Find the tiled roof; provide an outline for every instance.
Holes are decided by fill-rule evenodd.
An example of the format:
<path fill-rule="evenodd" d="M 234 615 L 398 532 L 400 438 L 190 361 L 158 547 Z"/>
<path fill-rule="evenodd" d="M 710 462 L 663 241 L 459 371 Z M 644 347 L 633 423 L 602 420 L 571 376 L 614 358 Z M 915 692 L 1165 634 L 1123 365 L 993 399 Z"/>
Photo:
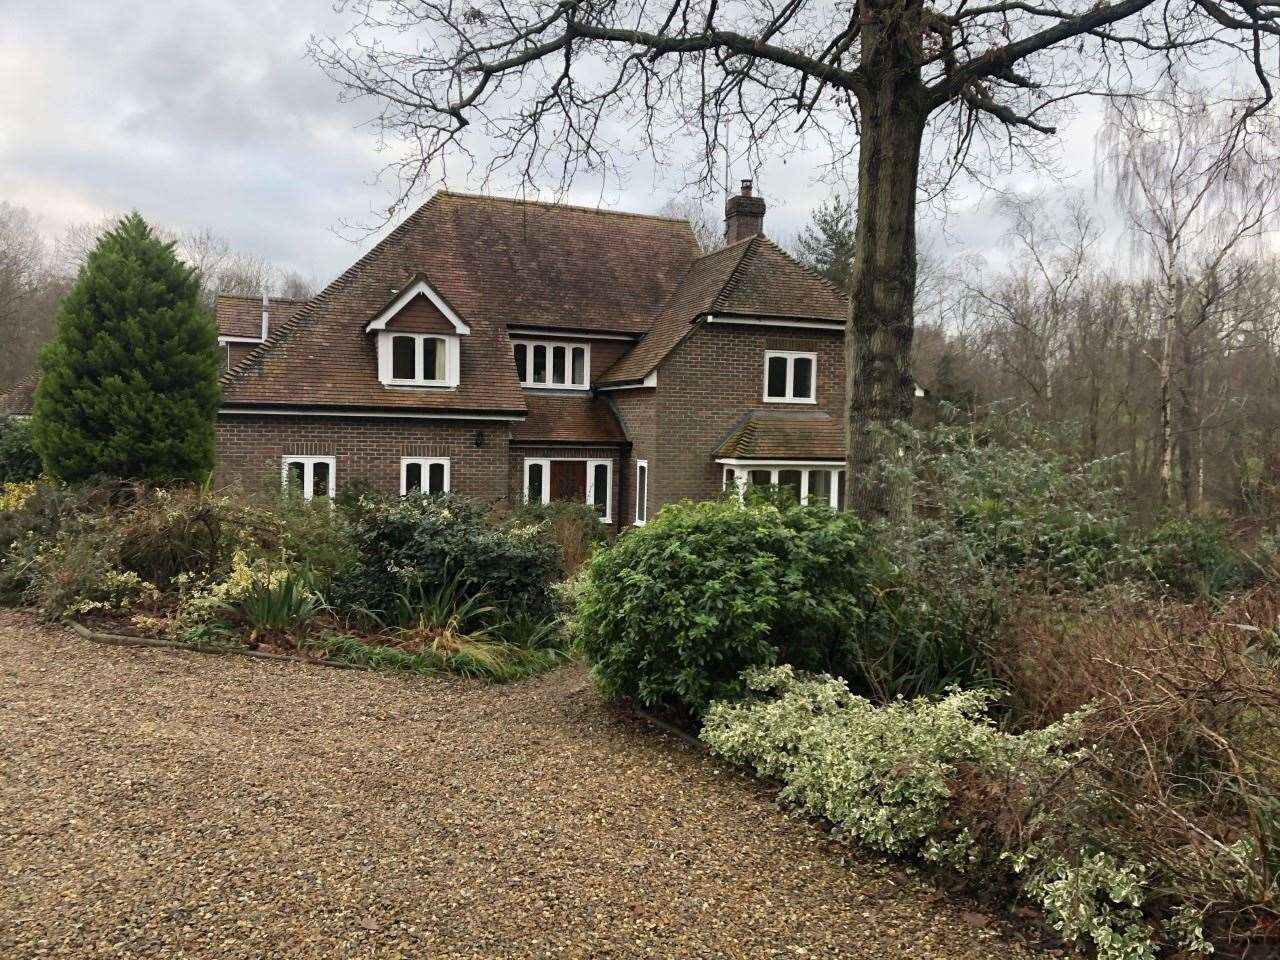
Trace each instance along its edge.
<path fill-rule="evenodd" d="M 806 459 L 839 460 L 846 456 L 844 424 L 823 411 L 756 411 L 750 413 L 731 433 L 714 455 L 718 458 L 727 459 L 764 460 L 777 459 L 800 460 Z"/>
<path fill-rule="evenodd" d="M 218 294 L 215 301 L 215 320 L 219 336 L 257 339 L 261 336 L 262 300 L 261 296 L 250 296 Z M 268 319 L 270 328 L 291 319 L 306 302 L 305 300 L 271 297 L 268 302 Z"/>
<path fill-rule="evenodd" d="M 15 384 L 7 391 L 0 396 L 0 413 L 7 415 L 30 415 L 33 409 L 34 393 L 39 381 L 39 371 L 30 374 Z"/>
<path fill-rule="evenodd" d="M 686 221 L 581 208 L 439 192 L 431 198 L 285 324 L 273 327 L 268 341 L 224 377 L 224 402 L 231 405 L 280 404 L 522 413 L 526 407 L 515 374 L 505 327 L 510 323 L 611 331 L 642 332 L 697 254 L 692 233 Z M 374 339 L 362 331 L 393 294 L 414 274 L 422 274 L 465 320 L 473 332 L 463 338 L 459 388 L 446 391 L 392 390 L 377 380 Z"/>
<path fill-rule="evenodd" d="M 529 392 L 525 394 L 529 414 L 526 420 L 513 426 L 512 437 L 514 442 L 530 443 L 539 441 L 568 442 L 615 442 L 624 440 L 625 436 L 615 414 L 604 400 L 589 395 L 568 397 L 560 396 L 542 396 Z"/>
<path fill-rule="evenodd" d="M 795 261 L 766 237 L 756 236 L 706 255 L 695 261 L 659 312 L 652 326 L 635 347 L 598 380 L 604 384 L 636 382 L 653 372 L 691 330 L 694 324 L 706 314 L 845 322 L 845 303 L 832 285 Z"/>

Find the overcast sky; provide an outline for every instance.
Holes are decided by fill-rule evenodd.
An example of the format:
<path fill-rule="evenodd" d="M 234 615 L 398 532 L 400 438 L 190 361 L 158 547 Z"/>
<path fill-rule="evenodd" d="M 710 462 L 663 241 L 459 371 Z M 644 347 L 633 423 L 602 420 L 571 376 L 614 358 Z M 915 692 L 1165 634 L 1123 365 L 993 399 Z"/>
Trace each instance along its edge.
<path fill-rule="evenodd" d="M 373 106 L 338 103 L 336 88 L 304 54 L 309 35 L 341 32 L 346 24 L 328 0 L 0 0 L 0 199 L 31 209 L 50 240 L 69 225 L 136 208 L 151 221 L 181 230 L 209 227 L 239 249 L 261 255 L 323 284 L 351 262 L 366 245 L 341 230 L 343 222 L 371 222 L 371 212 L 387 206 L 388 187 L 373 182 L 386 157 L 379 154 L 371 131 L 361 127 Z M 823 158 L 802 156 L 755 172 L 769 208 L 765 229 L 779 241 L 793 237 L 831 186 L 815 179 Z M 624 185 L 601 192 L 599 184 L 581 183 L 571 200 L 652 213 L 672 196 L 673 175 L 641 165 Z M 975 206 L 976 194 L 962 193 L 952 205 L 946 239 L 933 242 L 947 253 L 992 250 L 1001 228 L 985 206 Z M 1087 111 L 1068 128 L 1059 150 L 1080 189 L 1092 190 L 1092 142 L 1097 113 Z M 922 223 L 926 235 L 939 236 L 936 220 Z M 459 180 L 449 187 L 475 190 L 476 185 Z"/>

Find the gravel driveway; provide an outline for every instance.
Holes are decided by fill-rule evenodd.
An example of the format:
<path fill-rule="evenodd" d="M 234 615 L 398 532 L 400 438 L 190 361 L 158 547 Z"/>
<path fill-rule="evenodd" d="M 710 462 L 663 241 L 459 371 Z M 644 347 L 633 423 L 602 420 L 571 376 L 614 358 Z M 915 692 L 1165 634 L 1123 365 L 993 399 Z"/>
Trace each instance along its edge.
<path fill-rule="evenodd" d="M 415 958 L 596 957 L 625 958 L 912 957 L 1022 957 L 1023 947 L 899 869 L 863 861 L 781 810 L 748 778 L 600 704 L 581 668 L 566 668 L 537 680 L 503 687 L 313 668 L 236 658 L 100 647 L 11 611 L 0 611 L 0 957 Z"/>

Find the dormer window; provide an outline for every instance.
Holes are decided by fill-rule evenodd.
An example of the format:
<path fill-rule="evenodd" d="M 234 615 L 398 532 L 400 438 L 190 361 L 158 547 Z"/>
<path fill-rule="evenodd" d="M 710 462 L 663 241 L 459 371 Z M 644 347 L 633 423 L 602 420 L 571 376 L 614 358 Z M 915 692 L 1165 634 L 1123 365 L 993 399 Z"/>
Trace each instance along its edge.
<path fill-rule="evenodd" d="M 381 381 L 390 385 L 450 387 L 457 385 L 458 351 L 458 338 L 441 335 L 380 332 L 378 338 Z"/>
<path fill-rule="evenodd" d="M 461 338 L 471 333 L 469 327 L 451 306 L 422 275 L 417 275 L 402 289 L 393 291 L 393 300 L 366 325 L 365 332 L 375 335 L 379 380 L 387 386 L 453 388 L 458 387 L 460 376 Z"/>
<path fill-rule="evenodd" d="M 517 374 L 522 386 L 534 388 L 565 389 L 588 389 L 590 384 L 590 345 L 586 343 L 518 339 L 513 341 L 514 358 Z"/>

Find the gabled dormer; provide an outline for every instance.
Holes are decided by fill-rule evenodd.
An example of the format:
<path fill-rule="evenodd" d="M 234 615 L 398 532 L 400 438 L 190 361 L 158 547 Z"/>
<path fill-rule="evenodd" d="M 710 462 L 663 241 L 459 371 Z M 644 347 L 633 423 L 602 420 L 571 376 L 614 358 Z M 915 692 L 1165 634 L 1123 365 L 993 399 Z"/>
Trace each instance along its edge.
<path fill-rule="evenodd" d="M 458 386 L 463 337 L 470 335 L 470 328 L 457 312 L 423 275 L 418 274 L 395 293 L 392 300 L 365 327 L 365 333 L 375 337 L 379 381 L 387 386 L 452 389 Z"/>

